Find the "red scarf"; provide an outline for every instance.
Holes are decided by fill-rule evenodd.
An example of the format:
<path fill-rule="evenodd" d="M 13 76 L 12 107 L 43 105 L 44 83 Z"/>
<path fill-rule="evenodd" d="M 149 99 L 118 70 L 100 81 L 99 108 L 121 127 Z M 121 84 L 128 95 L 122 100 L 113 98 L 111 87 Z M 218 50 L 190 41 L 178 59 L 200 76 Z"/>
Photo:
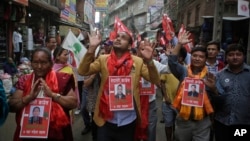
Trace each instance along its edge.
<path fill-rule="evenodd" d="M 148 133 L 149 117 L 149 95 L 144 95 L 140 95 L 141 111 L 141 121 L 139 125 L 138 123 L 136 127 L 136 131 L 135 136 L 136 140 L 140 139 L 147 140 L 148 138 Z M 141 94 L 141 92 L 139 93 Z"/>
<path fill-rule="evenodd" d="M 63 109 L 58 103 L 52 101 L 51 109 L 50 122 L 49 129 L 49 133 L 48 138 L 55 139 L 63 139 L 62 131 L 64 127 L 68 126 L 70 123 L 70 121 Z M 53 92 L 57 93 L 59 92 L 58 83 L 57 79 L 56 74 L 54 71 L 50 71 L 46 76 L 45 80 L 47 84 L 52 91 Z M 34 73 L 32 73 L 27 79 L 27 80 L 24 85 L 23 97 L 29 94 L 30 93 L 34 75 Z M 17 129 L 16 134 L 17 134 L 18 131 L 18 135 L 16 135 L 15 136 L 15 141 L 19 141 L 20 123 L 22 115 L 22 109 L 21 112 L 16 114 L 17 125 Z"/>
<path fill-rule="evenodd" d="M 107 59 L 107 64 L 109 75 L 110 76 L 124 76 L 129 75 L 133 65 L 133 61 L 130 53 L 128 52 L 125 53 L 121 58 L 117 58 L 117 57 L 114 51 L 112 51 L 110 55 Z M 100 116 L 105 120 L 111 119 L 113 118 L 113 114 L 110 110 L 109 103 L 109 78 L 107 78 L 106 83 L 105 81 L 103 92 L 101 96 L 99 107 L 100 111 Z"/>

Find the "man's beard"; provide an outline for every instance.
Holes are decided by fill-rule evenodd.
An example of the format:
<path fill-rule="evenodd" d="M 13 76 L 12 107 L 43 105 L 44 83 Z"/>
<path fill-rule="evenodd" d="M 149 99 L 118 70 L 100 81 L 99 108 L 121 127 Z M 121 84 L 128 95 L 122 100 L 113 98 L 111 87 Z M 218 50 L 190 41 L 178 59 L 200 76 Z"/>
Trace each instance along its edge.
<path fill-rule="evenodd" d="M 129 51 L 128 48 L 122 48 L 113 46 L 114 51 L 117 52 L 125 52 Z"/>

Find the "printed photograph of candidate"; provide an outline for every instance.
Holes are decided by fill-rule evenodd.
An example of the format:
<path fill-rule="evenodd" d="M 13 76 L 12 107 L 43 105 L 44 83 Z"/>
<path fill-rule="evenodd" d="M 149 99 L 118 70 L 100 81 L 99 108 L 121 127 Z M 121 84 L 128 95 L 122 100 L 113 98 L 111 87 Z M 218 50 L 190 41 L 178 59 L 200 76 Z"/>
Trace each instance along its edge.
<path fill-rule="evenodd" d="M 30 115 L 29 120 L 29 124 L 42 124 L 43 117 L 42 114 L 43 116 L 43 111 L 44 107 L 42 106 L 31 106 Z"/>

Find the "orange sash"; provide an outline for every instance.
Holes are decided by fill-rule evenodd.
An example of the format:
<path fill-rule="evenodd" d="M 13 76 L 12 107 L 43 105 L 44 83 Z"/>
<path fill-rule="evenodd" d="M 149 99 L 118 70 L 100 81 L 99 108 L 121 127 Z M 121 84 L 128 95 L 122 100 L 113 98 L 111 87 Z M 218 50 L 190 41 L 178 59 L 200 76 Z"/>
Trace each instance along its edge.
<path fill-rule="evenodd" d="M 206 113 L 207 115 L 213 113 L 214 111 L 209 99 L 206 91 L 204 91 L 204 100 L 203 107 L 195 107 L 184 105 L 181 104 L 183 94 L 184 90 L 184 82 L 182 82 L 178 89 L 177 94 L 173 102 L 173 107 L 174 107 L 180 111 L 179 113 L 180 117 L 181 117 L 186 120 L 189 120 L 190 118 L 192 107 L 193 109 L 193 118 L 191 119 L 198 120 L 202 120 L 204 117 Z M 190 65 L 188 67 L 188 77 L 195 78 L 203 79 L 208 71 L 206 67 L 203 68 L 201 72 L 197 75 L 193 75 Z"/>

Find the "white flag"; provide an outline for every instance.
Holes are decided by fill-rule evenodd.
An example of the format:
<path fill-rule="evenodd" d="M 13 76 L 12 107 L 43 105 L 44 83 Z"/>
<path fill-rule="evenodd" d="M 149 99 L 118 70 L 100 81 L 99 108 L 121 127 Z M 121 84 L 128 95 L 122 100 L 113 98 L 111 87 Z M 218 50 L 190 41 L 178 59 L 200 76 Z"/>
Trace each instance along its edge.
<path fill-rule="evenodd" d="M 75 63 L 76 63 L 76 67 L 78 67 L 82 58 L 83 58 L 87 51 L 87 50 L 83 44 L 78 40 L 71 30 L 70 29 L 67 35 L 62 44 L 62 47 L 71 51 L 74 55 Z"/>
<path fill-rule="evenodd" d="M 238 15 L 249 17 L 249 2 L 247 1 L 242 0 L 238 0 Z"/>
<path fill-rule="evenodd" d="M 82 33 L 80 31 L 80 33 L 77 38 L 79 41 L 85 40 L 84 39 L 84 37 Z"/>

